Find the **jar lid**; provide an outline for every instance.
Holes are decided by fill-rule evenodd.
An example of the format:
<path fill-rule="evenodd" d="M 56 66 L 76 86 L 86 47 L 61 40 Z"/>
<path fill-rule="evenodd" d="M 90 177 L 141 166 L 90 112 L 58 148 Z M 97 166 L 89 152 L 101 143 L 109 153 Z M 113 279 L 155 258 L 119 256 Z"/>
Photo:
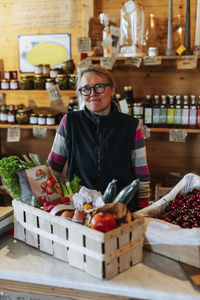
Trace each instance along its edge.
<path fill-rule="evenodd" d="M 23 109 L 19 109 L 18 111 L 17 109 L 17 113 L 26 113 L 27 111 Z"/>
<path fill-rule="evenodd" d="M 46 117 L 54 117 L 54 115 L 50 113 L 46 115 L 48 116 Z"/>
<path fill-rule="evenodd" d="M 31 112 L 30 116 L 34 117 L 38 115 L 36 113 L 32 113 Z"/>
<path fill-rule="evenodd" d="M 65 74 L 57 74 L 56 77 L 57 77 L 60 78 L 58 77 L 63 78 L 68 76 Z"/>
<path fill-rule="evenodd" d="M 5 79 L 0 80 L 3 82 L 8 82 L 10 80 Z"/>
<path fill-rule="evenodd" d="M 41 113 L 37 116 L 41 117 L 45 117 L 45 115 Z"/>
<path fill-rule="evenodd" d="M 17 82 L 19 80 L 15 79 L 12 79 L 11 82 Z"/>
<path fill-rule="evenodd" d="M 54 78 L 46 78 L 46 81 L 53 82 L 54 80 Z"/>
<path fill-rule="evenodd" d="M 44 75 L 40 73 L 41 74 L 35 74 L 35 76 L 33 77 L 40 78 Z"/>

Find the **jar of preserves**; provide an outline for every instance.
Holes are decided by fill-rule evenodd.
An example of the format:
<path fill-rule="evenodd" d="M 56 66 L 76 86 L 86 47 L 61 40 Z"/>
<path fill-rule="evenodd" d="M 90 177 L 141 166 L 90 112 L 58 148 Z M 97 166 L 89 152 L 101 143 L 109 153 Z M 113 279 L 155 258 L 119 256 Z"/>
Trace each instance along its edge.
<path fill-rule="evenodd" d="M 50 125 L 48 126 L 55 125 L 56 124 L 56 120 L 54 115 L 52 114 L 47 114 L 46 119 L 46 125 Z"/>
<path fill-rule="evenodd" d="M 34 68 L 34 73 L 37 74 L 42 74 L 43 72 L 43 65 L 41 64 L 37 64 L 39 65 L 35 65 Z"/>
<path fill-rule="evenodd" d="M 10 84 L 9 80 L 5 79 L 2 79 L 1 82 L 1 89 L 4 90 L 9 90 L 10 86 Z"/>
<path fill-rule="evenodd" d="M 48 77 L 50 73 L 50 65 L 48 64 L 44 64 L 43 67 L 43 74 L 47 75 Z"/>
<path fill-rule="evenodd" d="M 34 89 L 39 90 L 44 90 L 45 88 L 45 77 L 41 74 L 36 74 L 34 77 Z"/>
<path fill-rule="evenodd" d="M 13 70 L 11 70 L 10 73 L 10 79 L 13 80 L 17 80 L 18 79 L 18 75 L 17 71 Z"/>
<path fill-rule="evenodd" d="M 75 69 L 75 65 L 73 61 L 73 59 L 66 59 L 68 60 L 64 60 L 62 64 L 62 73 L 65 74 L 73 74 L 73 73 Z"/>
<path fill-rule="evenodd" d="M 19 84 L 17 80 L 16 79 L 12 79 L 10 82 L 10 89 L 13 90 L 18 90 L 19 88 Z"/>
<path fill-rule="evenodd" d="M 9 105 L 8 110 L 8 123 L 10 124 L 14 124 L 16 120 L 15 119 L 15 115 L 16 113 L 14 105 Z"/>
<path fill-rule="evenodd" d="M 22 75 L 20 78 L 19 83 L 19 88 L 23 90 L 32 90 L 33 88 L 33 77 L 31 76 L 26 75 Z"/>
<path fill-rule="evenodd" d="M 0 118 L 1 124 L 4 124 L 8 123 L 8 111 L 6 105 L 2 105 L 1 108 L 0 114 Z"/>
<path fill-rule="evenodd" d="M 59 74 L 60 74 L 59 69 L 57 68 L 51 68 L 50 71 L 50 78 L 56 78 L 56 75 Z"/>
<path fill-rule="evenodd" d="M 29 123 L 32 125 L 37 125 L 38 123 L 38 118 L 37 114 L 33 113 L 31 113 L 29 119 Z"/>
<path fill-rule="evenodd" d="M 69 88 L 73 90 L 77 89 L 76 88 L 76 83 L 77 75 L 73 74 L 70 74 L 69 77 Z"/>
<path fill-rule="evenodd" d="M 38 116 L 38 125 L 46 125 L 46 118 L 45 114 L 40 113 Z"/>
<path fill-rule="evenodd" d="M 18 111 L 17 109 L 16 116 L 16 122 L 19 124 L 28 124 L 29 122 L 29 118 L 30 112 L 27 110 L 23 109 L 19 109 Z"/>
<path fill-rule="evenodd" d="M 57 74 L 56 77 L 55 81 L 57 85 L 58 83 L 60 90 L 65 90 L 69 89 L 69 76 L 65 74 Z"/>
<path fill-rule="evenodd" d="M 10 71 L 4 71 L 4 79 L 10 80 L 11 78 L 11 76 Z"/>
<path fill-rule="evenodd" d="M 54 85 L 55 83 L 55 82 L 54 78 L 46 78 L 45 83 L 45 89 L 47 89 Z"/>

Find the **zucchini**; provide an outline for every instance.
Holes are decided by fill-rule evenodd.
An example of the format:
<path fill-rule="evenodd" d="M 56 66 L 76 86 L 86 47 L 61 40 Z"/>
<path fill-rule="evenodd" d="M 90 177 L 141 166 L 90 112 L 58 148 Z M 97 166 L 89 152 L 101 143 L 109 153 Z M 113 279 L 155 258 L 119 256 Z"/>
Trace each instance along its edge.
<path fill-rule="evenodd" d="M 137 178 L 128 185 L 121 190 L 114 200 L 113 203 L 121 202 L 127 206 L 131 200 L 132 200 L 136 193 L 137 192 L 140 180 L 141 179 Z"/>
<path fill-rule="evenodd" d="M 116 194 L 116 184 L 117 180 L 113 179 L 108 185 L 105 191 L 104 190 L 103 198 L 102 198 L 104 202 L 104 203 L 108 203 L 112 202 Z"/>

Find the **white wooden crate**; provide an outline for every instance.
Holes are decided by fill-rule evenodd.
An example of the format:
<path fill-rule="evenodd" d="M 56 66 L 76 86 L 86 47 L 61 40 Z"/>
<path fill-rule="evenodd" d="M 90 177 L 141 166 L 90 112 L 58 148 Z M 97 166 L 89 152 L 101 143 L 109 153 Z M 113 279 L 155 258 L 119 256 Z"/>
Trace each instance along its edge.
<path fill-rule="evenodd" d="M 52 216 L 48 213 L 34 207 L 24 204 L 17 200 L 13 200 L 14 214 L 14 237 L 51 255 L 68 263 L 73 266 L 85 271 L 90 274 L 101 279 L 109 279 L 136 264 L 142 261 L 143 255 L 144 227 L 144 217 L 138 217 L 133 221 L 106 233 L 99 232 L 88 227 L 71 221 L 59 216 Z"/>

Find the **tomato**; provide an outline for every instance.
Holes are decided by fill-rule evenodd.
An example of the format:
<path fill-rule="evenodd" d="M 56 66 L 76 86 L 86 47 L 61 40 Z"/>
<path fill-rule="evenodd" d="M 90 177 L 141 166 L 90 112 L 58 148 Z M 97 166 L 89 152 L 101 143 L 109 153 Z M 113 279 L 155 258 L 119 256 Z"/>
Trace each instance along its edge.
<path fill-rule="evenodd" d="M 40 186 L 42 188 L 40 189 L 46 190 L 47 184 L 45 180 L 44 182 L 42 182 Z"/>
<path fill-rule="evenodd" d="M 44 203 L 44 207 L 47 207 L 53 202 L 49 201 L 45 201 Z"/>
<path fill-rule="evenodd" d="M 69 197 L 65 197 L 61 199 L 61 203 L 69 203 L 70 202 L 70 198 Z"/>
<path fill-rule="evenodd" d="M 55 199 L 52 203 L 55 205 L 61 204 L 60 203 L 60 201 L 56 200 Z"/>
<path fill-rule="evenodd" d="M 40 169 L 39 168 L 36 172 L 36 177 L 38 177 L 42 174 L 42 170 Z"/>
<path fill-rule="evenodd" d="M 40 201 L 45 202 L 46 201 L 46 197 L 42 196 L 40 196 L 39 199 Z"/>
<path fill-rule="evenodd" d="M 47 186 L 45 190 L 47 194 L 53 194 L 55 191 L 53 187 Z"/>
<path fill-rule="evenodd" d="M 54 181 L 53 183 L 52 179 L 48 178 L 47 181 L 46 181 L 48 186 L 53 187 L 54 185 Z"/>
<path fill-rule="evenodd" d="M 105 213 L 101 212 L 94 215 L 91 220 L 90 226 L 91 228 L 99 231 L 106 232 L 115 228 L 116 227 L 116 223 L 115 219 L 112 214 L 108 213 L 108 212 L 104 214 Z"/>

